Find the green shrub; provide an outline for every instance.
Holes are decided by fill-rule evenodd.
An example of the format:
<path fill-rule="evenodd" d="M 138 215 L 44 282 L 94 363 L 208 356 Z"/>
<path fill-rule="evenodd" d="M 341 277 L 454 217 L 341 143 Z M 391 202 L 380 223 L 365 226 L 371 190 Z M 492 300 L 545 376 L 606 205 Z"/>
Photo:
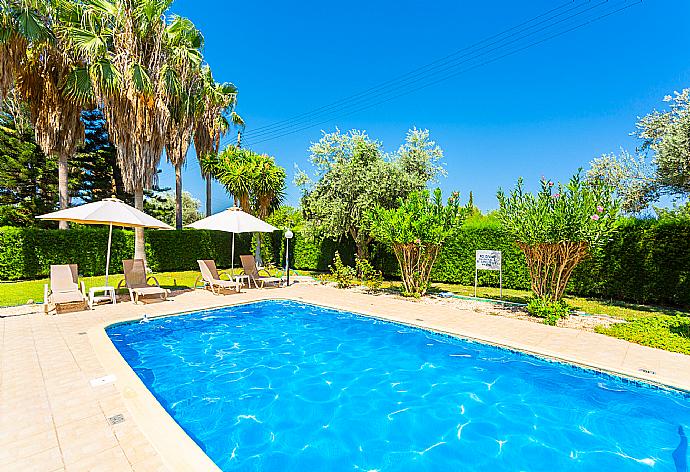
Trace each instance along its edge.
<path fill-rule="evenodd" d="M 398 207 L 392 208 L 377 206 L 371 209 L 368 215 L 368 221 L 371 237 L 393 249 L 399 264 L 402 281 L 404 287 L 403 296 L 423 296 L 429 288 L 431 272 L 445 241 L 462 224 L 468 209 L 459 206 L 459 194 L 455 191 L 444 206 L 441 189 L 437 188 L 432 194 L 428 191 L 413 192 L 405 198 L 398 201 Z"/>
<path fill-rule="evenodd" d="M 570 309 L 567 304 L 562 300 L 553 301 L 544 297 L 534 297 L 529 302 L 527 306 L 527 311 L 533 316 L 543 318 L 545 324 L 555 326 L 558 320 L 566 318 L 569 316 Z"/>
<path fill-rule="evenodd" d="M 338 288 L 346 288 L 351 287 L 354 283 L 356 275 L 356 270 L 352 267 L 344 264 L 338 252 L 336 251 L 333 263 L 330 267 L 331 277 L 337 284 Z"/>
<path fill-rule="evenodd" d="M 383 276 L 381 271 L 374 268 L 368 260 L 357 257 L 355 263 L 356 272 L 359 274 L 361 284 L 372 290 L 378 290 L 381 286 L 383 282 Z"/>
<path fill-rule="evenodd" d="M 662 315 L 651 317 L 639 318 L 622 323 L 617 323 L 607 327 L 600 326 L 595 329 L 598 333 L 604 334 L 647 346 L 690 355 L 690 318 L 681 316 L 671 316 Z"/>

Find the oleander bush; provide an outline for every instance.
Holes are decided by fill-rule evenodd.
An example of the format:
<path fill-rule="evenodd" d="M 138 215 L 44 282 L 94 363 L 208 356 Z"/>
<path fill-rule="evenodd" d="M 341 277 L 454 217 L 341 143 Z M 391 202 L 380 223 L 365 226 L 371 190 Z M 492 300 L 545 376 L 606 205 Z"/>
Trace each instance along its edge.
<path fill-rule="evenodd" d="M 531 281 L 531 288 L 536 297 L 557 302 L 563 296 L 573 271 L 584 260 L 594 254 L 610 239 L 616 228 L 618 213 L 618 203 L 614 197 L 612 188 L 600 181 L 583 181 L 578 171 L 566 185 L 542 178 L 540 191 L 536 193 L 524 192 L 522 179 L 518 179 L 517 186 L 506 195 L 500 188 L 497 194 L 499 209 L 497 216 L 505 232 L 520 248 L 524 254 Z"/>
<path fill-rule="evenodd" d="M 432 194 L 428 191 L 413 192 L 404 199 L 400 199 L 398 207 L 394 208 L 374 207 L 368 215 L 369 230 L 372 237 L 393 250 L 399 265 L 403 286 L 403 296 L 421 297 L 429 289 L 431 272 L 446 239 L 460 227 L 466 215 L 466 209 L 459 206 L 459 194 L 455 191 L 444 206 L 441 191 L 438 187 Z"/>

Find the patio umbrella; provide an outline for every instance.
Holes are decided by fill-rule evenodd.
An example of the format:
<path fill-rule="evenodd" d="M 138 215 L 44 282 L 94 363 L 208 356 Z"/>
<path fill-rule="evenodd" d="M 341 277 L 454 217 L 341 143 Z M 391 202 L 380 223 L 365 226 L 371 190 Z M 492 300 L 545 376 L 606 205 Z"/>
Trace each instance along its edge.
<path fill-rule="evenodd" d="M 147 214 L 128 205 L 116 198 L 107 198 L 100 201 L 86 204 L 38 216 L 36 218 L 45 220 L 66 221 L 84 224 L 102 224 L 109 225 L 109 231 L 105 278 L 105 285 L 108 286 L 108 278 L 112 238 L 112 225 L 133 228 L 173 229 L 171 226 Z"/>
<path fill-rule="evenodd" d="M 235 238 L 235 233 L 260 232 L 272 232 L 279 229 L 243 211 L 237 207 L 232 207 L 186 226 L 197 229 L 216 230 L 223 231 L 232 233 L 231 273 L 234 273 L 234 260 Z"/>

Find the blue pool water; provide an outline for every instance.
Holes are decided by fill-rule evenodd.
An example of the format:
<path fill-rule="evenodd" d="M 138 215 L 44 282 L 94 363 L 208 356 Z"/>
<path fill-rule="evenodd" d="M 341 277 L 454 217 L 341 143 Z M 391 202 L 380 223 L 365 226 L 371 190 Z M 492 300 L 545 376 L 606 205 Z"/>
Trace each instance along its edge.
<path fill-rule="evenodd" d="M 669 471 L 684 470 L 687 442 L 680 431 L 690 430 L 690 401 L 684 395 L 478 343 L 470 342 L 348 313 L 287 301 L 269 301 L 136 323 L 115 325 L 106 330 L 121 354 L 165 408 L 223 470 L 302 471 L 452 471 L 566 471 L 570 470 Z"/>

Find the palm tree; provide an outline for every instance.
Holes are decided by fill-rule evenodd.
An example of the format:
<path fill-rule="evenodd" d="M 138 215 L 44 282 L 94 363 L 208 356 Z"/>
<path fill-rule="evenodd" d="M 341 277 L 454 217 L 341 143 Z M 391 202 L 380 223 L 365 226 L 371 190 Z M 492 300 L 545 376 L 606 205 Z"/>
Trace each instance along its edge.
<path fill-rule="evenodd" d="M 84 0 L 77 2 L 65 0 L 73 8 L 62 20 L 69 23 L 66 29 L 72 51 L 85 62 L 85 67 L 75 68 L 66 84 L 71 94 L 78 97 L 93 94 L 103 111 L 110 137 L 117 150 L 117 157 L 126 189 L 134 194 L 135 208 L 143 210 L 144 189 L 152 187 L 155 182 L 157 168 L 164 148 L 170 117 L 167 98 L 174 93 L 177 76 L 165 15 L 171 0 Z M 142 229 L 135 229 L 135 258 L 145 259 L 144 233 Z"/>
<path fill-rule="evenodd" d="M 227 192 L 232 195 L 235 201 L 235 205 L 239 205 L 244 211 L 251 213 L 262 219 L 267 218 L 280 204 L 284 198 L 286 173 L 284 169 L 276 164 L 274 158 L 234 146 L 228 146 L 215 161 L 206 164 L 214 177 L 225 187 Z M 261 263 L 260 247 L 262 243 L 258 234 L 255 255 L 257 261 Z"/>
<path fill-rule="evenodd" d="M 182 229 L 182 170 L 195 128 L 196 111 L 200 104 L 200 94 L 202 89 L 201 50 L 203 43 L 203 38 L 201 34 L 188 19 L 177 17 L 166 28 L 171 59 L 170 64 L 174 73 L 170 75 L 169 93 L 167 102 L 170 113 L 170 117 L 168 129 L 166 136 L 166 157 L 174 165 L 176 180 L 175 207 L 175 223 L 176 229 Z"/>
<path fill-rule="evenodd" d="M 74 65 L 74 58 L 70 56 L 57 19 L 61 16 L 60 9 L 63 3 L 32 0 L 3 2 L 0 13 L 0 98 L 4 97 L 13 86 L 29 107 L 36 142 L 45 154 L 56 157 L 58 161 L 59 208 L 66 209 L 69 203 L 68 180 L 68 158 L 73 155 L 78 145 L 84 138 L 84 127 L 80 117 L 84 102 L 67 96 L 62 88 Z M 67 222 L 60 222 L 60 229 L 67 229 Z"/>
<path fill-rule="evenodd" d="M 218 153 L 222 136 L 227 132 L 231 124 L 237 126 L 244 126 L 244 121 L 233 111 L 236 105 L 237 89 L 232 83 L 217 83 L 213 78 L 210 68 L 205 67 L 202 74 L 203 80 L 202 97 L 198 112 L 196 126 L 194 132 L 194 145 L 203 176 L 206 181 L 206 216 L 210 216 L 212 211 L 211 198 L 211 173 L 204 168 L 204 161 L 208 159 L 209 155 Z M 230 119 L 225 117 L 230 111 Z"/>

